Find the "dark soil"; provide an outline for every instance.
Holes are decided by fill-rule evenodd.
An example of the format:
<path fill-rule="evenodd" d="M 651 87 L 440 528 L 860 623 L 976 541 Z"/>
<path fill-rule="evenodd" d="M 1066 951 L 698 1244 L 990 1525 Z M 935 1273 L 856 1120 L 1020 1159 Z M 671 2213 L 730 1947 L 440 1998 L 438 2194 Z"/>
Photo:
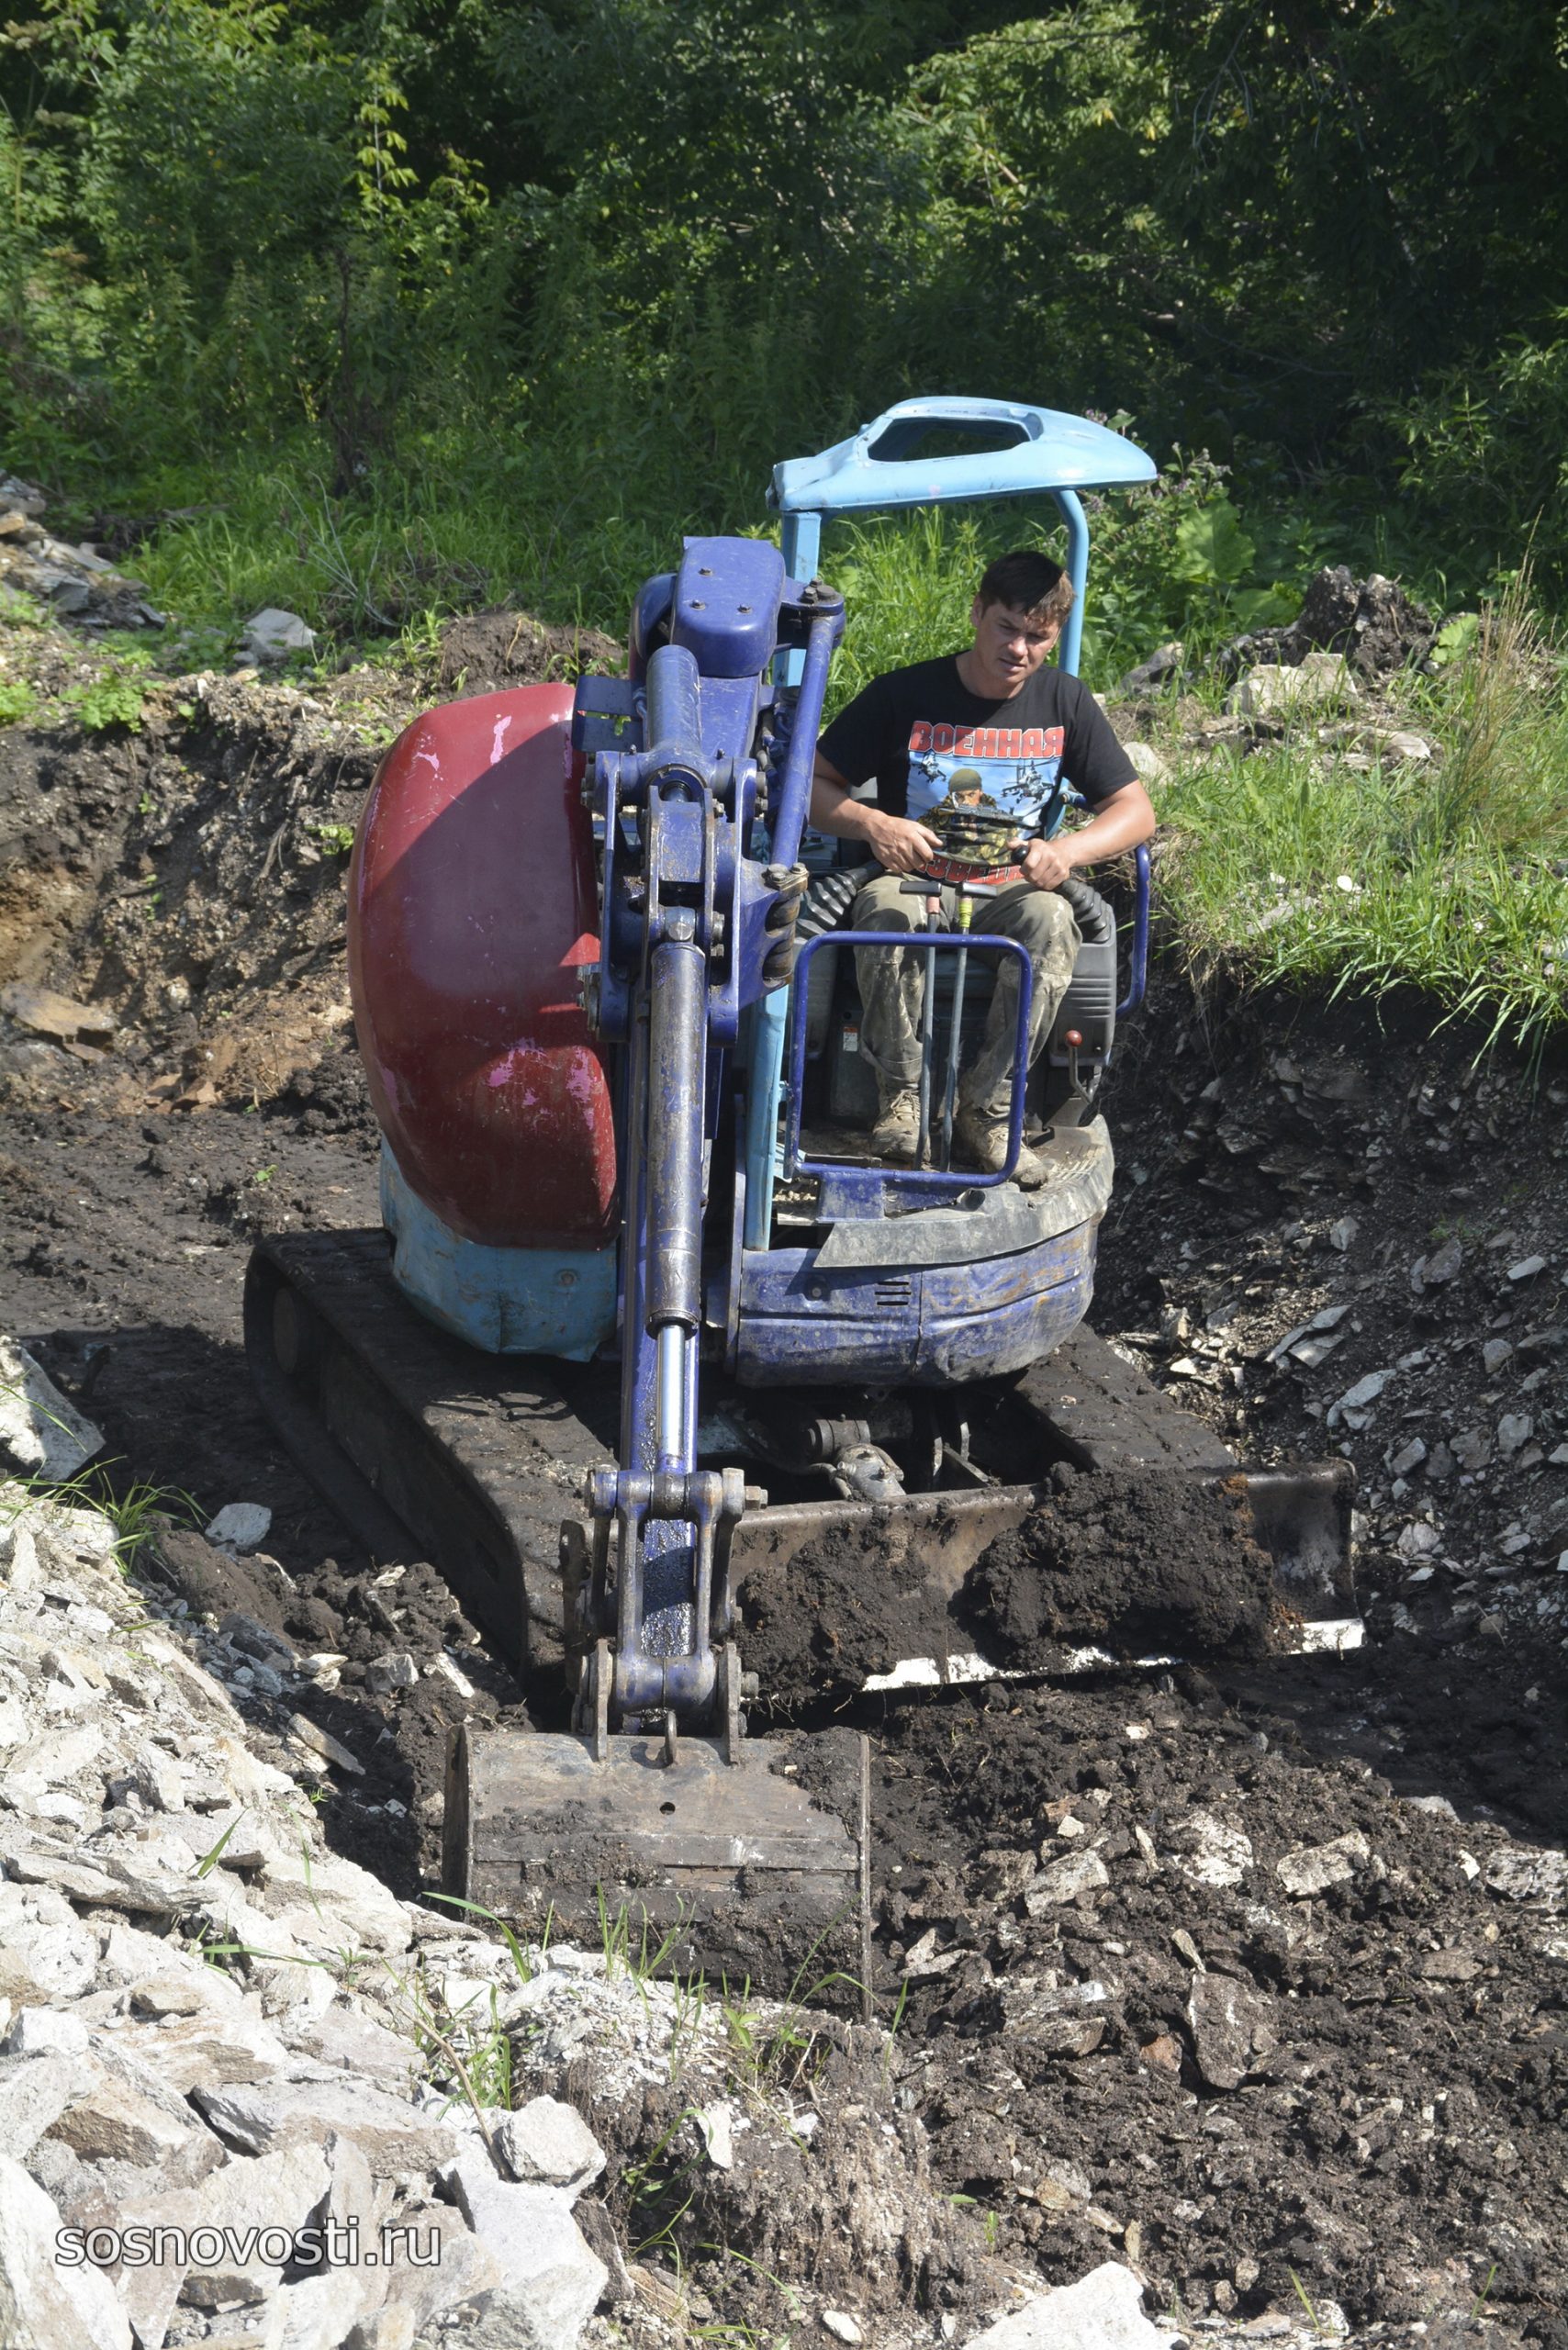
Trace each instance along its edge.
<path fill-rule="evenodd" d="M 1173 974 L 1125 1042 L 1108 1103 L 1122 1173 L 1103 1236 L 1096 1324 L 1246 1454 L 1348 1452 L 1361 1477 L 1361 1575 L 1373 1645 L 1348 1658 L 1254 1659 L 1022 1691 L 1010 1684 L 903 1706 L 839 1696 L 833 1716 L 873 1732 L 880 2015 L 911 1986 L 885 2065 L 896 2128 L 926 2134 L 935 2188 L 980 2204 L 999 2250 L 1062 2282 L 1107 2255 L 1141 2265 L 1164 2304 L 1238 2318 L 1337 2300 L 1354 2322 L 1405 2324 L 1483 2298 L 1488 2317 L 1540 2345 L 1568 2343 L 1562 2129 L 1568 2105 L 1568 1928 L 1514 1837 L 1560 1841 L 1568 1812 L 1562 1552 L 1568 1550 L 1564 1073 L 1523 1071 L 1415 1008 L 1195 1000 Z M 216 1619 L 237 1606 L 310 1654 L 342 1654 L 337 1687 L 230 1684 L 261 1734 L 284 1741 L 293 1712 L 308 1713 L 360 1760 L 360 1776 L 322 1763 L 332 1838 L 408 1890 L 435 1863 L 444 1725 L 517 1694 L 426 1570 L 385 1583 L 289 1464 L 252 1403 L 238 1341 L 245 1248 L 257 1230 L 375 1221 L 375 1138 L 347 1031 L 339 827 L 351 825 L 382 740 L 431 688 L 351 674 L 312 711 L 286 688 L 221 680 L 170 693 L 143 735 L 107 744 L 59 731 L 0 730 L 0 972 L 112 1003 L 122 1020 L 112 1051 L 94 1058 L 0 1025 L 0 1324 L 33 1343 L 133 1477 L 194 1494 L 199 1519 L 233 1499 L 273 1509 L 265 1557 L 233 1562 L 173 1540 L 150 1590 Z M 746 1660 L 820 1690 L 886 1642 L 861 1559 L 806 1561 L 790 1586 L 822 1611 L 809 1673 L 790 1604 L 761 1583 L 745 1595 Z M 1194 1527 L 1128 1523 L 1081 1479 L 1028 1536 L 1106 1618 L 1140 1560 L 1159 1575 Z M 989 1621 L 1027 1657 L 1033 1639 L 1022 1545 L 984 1568 Z M 782 2233 L 757 2192 L 754 2255 L 804 2275 L 823 2233 L 805 2208 Z M 1347 1870 L 1314 1895 L 1289 1892 L 1280 1857 L 1350 1836 Z M 391 1651 L 416 1659 L 414 1687 L 376 1695 L 367 1673 Z M 1249 1553 L 1234 1515 L 1209 1529 L 1222 1561 Z M 1049 1861 L 1094 1854 L 1060 1901 Z M 1235 1881 L 1204 1879 L 1217 1828 Z M 1373 1371 L 1389 1376 L 1363 1404 L 1345 1400 Z M 78 659 L 50 634 L 39 662 Z"/>
<path fill-rule="evenodd" d="M 1238 1483 L 1215 1486 L 1168 1476 L 1117 1477 L 1081 1475 L 1065 1467 L 1056 1472 L 1058 1494 L 980 1554 L 958 1604 L 984 1654 L 1010 1666 L 1050 1668 L 1065 1649 L 1094 1644 L 1128 1660 L 1154 1652 L 1232 1658 L 1260 1653 L 1268 1642 L 1273 1602 L 1271 1564 L 1254 1539 L 1245 1489 Z"/>
<path fill-rule="evenodd" d="M 598 631 L 550 628 L 527 615 L 510 610 L 493 610 L 465 616 L 451 623 L 443 633 L 436 679 L 442 699 L 462 699 L 505 690 L 519 685 L 550 681 L 573 682 L 585 670 L 615 670 L 622 663 L 623 648 Z"/>
<path fill-rule="evenodd" d="M 993 2208 L 1049 2273 L 1077 2274 L 1119 2240 L 1189 2308 L 1246 2312 L 1293 2303 L 1292 2271 L 1313 2300 L 1338 2300 L 1353 2322 L 1420 2319 L 1441 2304 L 1450 2263 L 1481 2287 L 1496 2263 L 1488 2307 L 1559 2344 L 1568 2277 L 1562 2222 L 1561 2132 L 1568 2109 L 1567 1945 L 1551 1903 L 1504 1898 L 1486 1886 L 1495 1857 L 1514 1852 L 1497 1821 L 1428 1814 L 1357 1756 L 1333 1752 L 1346 1694 L 1338 1673 L 1283 1664 L 1242 1684 L 1198 1675 L 1010 1699 L 993 1692 L 902 1713 L 888 1724 L 877 1810 L 888 1849 L 890 1959 L 930 1938 L 900 2031 L 901 2077 L 919 2083 L 939 2182 Z M 1103 1862 L 1103 1886 L 1030 1917 L 1017 1891 L 1036 1858 L 1089 1849 Z M 1276 1874 L 1281 1855 L 1350 1834 L 1365 1840 L 1366 1857 L 1318 1897 L 1292 1898 Z M 1193 1874 L 1209 1820 L 1246 1838 L 1232 1884 L 1204 1884 Z M 1435 1778 L 1463 1801 L 1462 1778 L 1448 1753 L 1428 1754 L 1399 1775 L 1430 1802 Z"/>
<path fill-rule="evenodd" d="M 763 1692 L 786 1709 L 815 1695 L 858 1692 L 868 1675 L 889 1672 L 900 1661 L 914 1657 L 945 1659 L 955 1644 L 956 1628 L 944 1599 L 928 1589 L 924 1561 L 902 1536 L 893 1513 L 880 1513 L 865 1528 L 828 1535 L 803 1545 L 782 1570 L 771 1560 L 749 1567 L 736 1586 L 740 1641 L 746 1668 L 757 1672 Z"/>

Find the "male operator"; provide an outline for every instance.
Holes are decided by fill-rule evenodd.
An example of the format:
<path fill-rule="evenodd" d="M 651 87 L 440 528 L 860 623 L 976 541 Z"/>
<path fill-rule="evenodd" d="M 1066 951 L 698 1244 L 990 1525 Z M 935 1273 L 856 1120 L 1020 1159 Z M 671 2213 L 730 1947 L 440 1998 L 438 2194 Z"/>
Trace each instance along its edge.
<path fill-rule="evenodd" d="M 981 927 L 1025 946 L 1034 975 L 1027 1047 L 1030 1065 L 1044 1044 L 1070 979 L 1082 934 L 1058 887 L 1070 872 L 1129 850 L 1153 834 L 1156 814 L 1135 769 L 1090 690 L 1049 662 L 1074 593 L 1069 576 L 1045 554 L 1023 549 L 1000 557 L 985 570 L 969 617 L 974 641 L 962 652 L 892 671 L 870 682 L 821 734 L 808 821 L 819 831 L 865 844 L 884 872 L 857 893 L 850 916 L 853 929 L 913 932 L 924 926 L 924 900 L 902 891 L 903 878 L 925 872 L 941 852 L 944 817 L 954 807 L 977 807 L 1008 819 L 1016 878 L 988 897 Z M 919 1024 L 924 957 L 915 953 L 859 950 L 856 962 L 862 1001 L 861 1048 L 876 1072 L 880 1109 L 871 1139 L 879 1157 L 911 1160 L 918 1138 Z M 1006 1161 L 1010 1082 L 1017 1021 L 1018 965 L 1002 957 L 981 1044 L 959 1081 L 955 1148 L 982 1171 L 998 1172 Z M 1070 784 L 1092 811 L 1084 824 L 1047 840 L 1041 830 L 1055 816 L 1061 785 Z M 1027 1189 L 1044 1180 L 1044 1163 L 1025 1147 L 1014 1178 Z M 858 801 L 851 793 L 874 776 L 875 799 Z M 949 918 L 956 901 L 950 888 L 942 896 Z"/>

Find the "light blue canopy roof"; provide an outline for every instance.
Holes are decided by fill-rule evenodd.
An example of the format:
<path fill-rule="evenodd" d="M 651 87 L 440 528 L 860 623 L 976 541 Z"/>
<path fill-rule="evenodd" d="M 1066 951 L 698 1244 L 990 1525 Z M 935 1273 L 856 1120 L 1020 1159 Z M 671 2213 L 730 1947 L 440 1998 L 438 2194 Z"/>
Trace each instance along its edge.
<path fill-rule="evenodd" d="M 1144 451 L 1102 424 L 1032 404 L 945 395 L 900 402 L 851 438 L 815 456 L 780 462 L 774 469 L 769 503 L 784 514 L 821 514 L 1128 485 L 1155 479 L 1157 467 Z M 969 428 L 1001 444 L 980 452 L 921 458 L 917 447 L 933 428 Z"/>

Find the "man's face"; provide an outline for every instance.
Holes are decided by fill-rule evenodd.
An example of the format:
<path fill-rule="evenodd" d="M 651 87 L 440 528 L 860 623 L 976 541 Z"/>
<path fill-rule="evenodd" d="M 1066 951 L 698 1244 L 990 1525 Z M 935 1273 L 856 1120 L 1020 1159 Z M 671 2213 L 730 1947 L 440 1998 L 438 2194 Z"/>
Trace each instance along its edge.
<path fill-rule="evenodd" d="M 1041 621 L 1002 603 L 982 606 L 977 597 L 969 616 L 975 637 L 973 666 L 979 691 L 1002 699 L 1014 696 L 1040 667 L 1057 643 L 1060 632 L 1060 621 Z"/>

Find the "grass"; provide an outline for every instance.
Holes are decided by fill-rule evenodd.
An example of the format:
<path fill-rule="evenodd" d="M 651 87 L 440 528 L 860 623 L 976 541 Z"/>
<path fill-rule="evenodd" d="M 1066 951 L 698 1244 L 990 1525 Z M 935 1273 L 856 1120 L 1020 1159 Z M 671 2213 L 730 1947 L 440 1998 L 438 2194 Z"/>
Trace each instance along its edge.
<path fill-rule="evenodd" d="M 1484 616 L 1471 654 L 1436 683 L 1407 689 L 1408 719 L 1438 740 L 1444 755 L 1437 767 L 1389 759 L 1367 771 L 1351 768 L 1307 736 L 1248 755 L 1237 748 L 1187 762 L 1158 800 L 1170 847 L 1159 867 L 1159 892 L 1200 984 L 1222 971 L 1257 984 L 1327 983 L 1335 990 L 1375 995 L 1411 985 L 1429 994 L 1447 1015 L 1484 1023 L 1488 1033 L 1536 1055 L 1568 1020 L 1568 700 L 1562 662 L 1529 612 L 1520 588 Z"/>
<path fill-rule="evenodd" d="M 127 490 L 128 505 L 200 509 L 156 532 L 138 548 L 131 566 L 160 607 L 234 643 L 247 616 L 267 604 L 297 611 L 322 635 L 325 655 L 375 638 L 383 653 L 407 658 L 429 652 L 440 617 L 492 604 L 515 604 L 554 624 L 600 626 L 622 634 L 631 594 L 644 576 L 667 566 L 683 531 L 720 526 L 714 517 L 673 510 L 636 512 L 609 476 L 568 480 L 528 442 L 428 436 L 348 499 L 332 499 L 314 453 L 304 447 L 264 453 L 239 451 L 205 469 L 148 478 Z M 759 483 L 755 520 L 763 519 Z"/>
<path fill-rule="evenodd" d="M 115 1559 L 121 1571 L 129 1572 L 159 1535 L 159 1520 L 172 1516 L 185 1524 L 200 1526 L 206 1515 L 189 1493 L 140 1479 L 118 1485 L 108 1477 L 109 1470 L 124 1465 L 117 1459 L 91 1464 L 68 1480 L 55 1481 L 38 1475 L 8 1479 L 0 1489 L 0 1511 L 9 1521 L 29 1508 L 62 1507 L 92 1510 L 108 1520 L 115 1529 Z"/>
<path fill-rule="evenodd" d="M 1399 681 L 1399 716 L 1441 740 L 1442 764 L 1355 770 L 1320 747 L 1308 726 L 1278 746 L 1187 760 L 1159 800 L 1167 846 L 1159 895 L 1199 985 L 1222 971 L 1256 984 L 1377 993 L 1413 986 L 1439 1008 L 1537 1054 L 1568 1017 L 1568 705 L 1559 654 L 1529 610 L 1528 567 L 1479 618 L 1461 616 L 1439 641 L 1449 664 L 1435 679 Z M 546 441 L 473 428 L 417 436 L 347 498 L 330 497 L 319 454 L 303 440 L 269 452 L 243 449 L 125 487 L 128 510 L 179 509 L 137 553 L 133 565 L 160 605 L 175 612 L 174 643 L 233 648 L 244 616 L 266 603 L 297 610 L 319 632 L 321 667 L 358 655 L 428 672 L 446 617 L 482 604 L 518 606 L 552 623 L 621 632 L 634 587 L 674 559 L 683 530 L 767 530 L 764 485 L 722 469 L 693 513 L 675 473 L 630 450 L 613 468 L 567 466 Z M 1096 501 L 1083 673 L 1101 688 L 1167 635 L 1182 635 L 1194 665 L 1239 625 L 1243 607 L 1300 577 L 1325 551 L 1366 563 L 1316 521 L 1242 502 L 1255 586 L 1198 575 L 1192 533 L 1215 509 L 1217 475 L 1198 465 L 1129 498 Z M 851 622 L 830 689 L 829 714 L 871 677 L 962 642 L 973 583 L 991 554 L 1029 539 L 1061 552 L 1049 508 L 1038 500 L 834 523 L 823 542 L 823 570 L 848 597 Z M 92 688 L 96 723 L 135 724 L 140 680 L 118 656 L 114 677 Z M 346 854 L 347 828 L 320 828 L 323 853 Z"/>

